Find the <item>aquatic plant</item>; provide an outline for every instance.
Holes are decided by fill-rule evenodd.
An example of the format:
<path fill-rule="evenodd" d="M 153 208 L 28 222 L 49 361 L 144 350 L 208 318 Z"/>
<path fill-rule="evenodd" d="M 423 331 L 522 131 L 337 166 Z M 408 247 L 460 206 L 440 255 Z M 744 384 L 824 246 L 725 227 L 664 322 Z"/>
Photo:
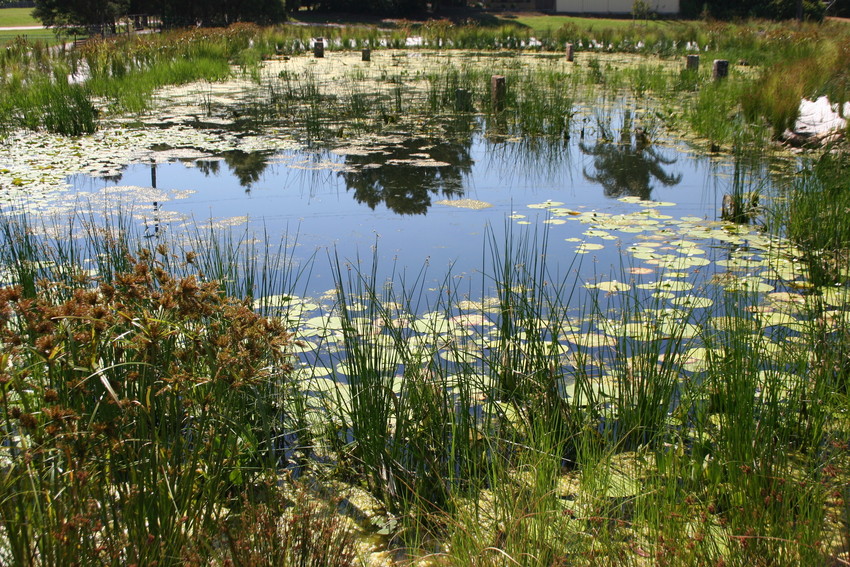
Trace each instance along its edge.
<path fill-rule="evenodd" d="M 56 564 L 85 557 L 109 563 L 143 562 L 178 563 L 200 532 L 212 531 L 229 499 L 255 483 L 265 471 L 278 469 L 286 460 L 284 437 L 296 429 L 286 425 L 289 362 L 286 349 L 290 336 L 280 321 L 257 316 L 245 302 L 226 297 L 218 281 L 206 279 L 195 266 L 206 255 L 189 252 L 177 263 L 164 243 L 151 250 L 125 236 L 93 229 L 86 238 L 56 246 L 32 236 L 32 230 L 19 219 L 3 217 L 4 233 L 13 253 L 4 256 L 4 266 L 17 266 L 15 284 L 3 288 L 3 358 L 11 364 L 2 383 L 3 487 L 3 548 L 9 559 L 19 563 Z M 93 279 L 81 264 L 84 245 L 103 251 L 104 270 Z"/>
<path fill-rule="evenodd" d="M 793 183 L 777 208 L 773 221 L 787 231 L 788 237 L 800 246 L 814 285 L 818 286 L 846 283 L 848 279 L 846 257 L 850 244 L 850 227 L 847 220 L 846 210 L 850 205 L 848 201 L 846 177 L 848 165 L 846 153 L 835 154 L 825 153 L 807 166 Z"/>
<path fill-rule="evenodd" d="M 82 555 L 112 564 L 130 560 L 176 562 L 212 552 L 244 562 L 268 547 L 269 523 L 278 516 L 296 531 L 278 549 L 281 559 L 313 525 L 304 546 L 335 545 L 343 565 L 350 541 L 330 507 L 289 511 L 272 488 L 282 470 L 320 471 L 363 482 L 388 511 L 381 525 L 412 553 L 435 554 L 434 542 L 451 542 L 436 552 L 453 563 L 565 561 L 592 565 L 595 556 L 663 555 L 674 565 L 783 556 L 782 563 L 815 562 L 835 553 L 817 544 L 837 530 L 832 496 L 846 477 L 846 417 L 839 411 L 850 387 L 846 365 L 847 333 L 838 323 L 846 309 L 834 291 L 793 303 L 793 311 L 770 311 L 755 291 L 717 291 L 718 310 L 696 315 L 709 298 L 693 297 L 678 309 L 660 308 L 661 298 L 643 299 L 627 275 L 585 290 L 574 277 L 555 272 L 546 259 L 547 233 L 490 232 L 479 283 L 446 276 L 436 297 L 424 292 L 425 272 L 389 284 L 377 278 L 376 263 L 336 262 L 337 308 L 306 325 L 296 314 L 307 305 L 288 293 L 275 293 L 272 273 L 292 270 L 285 261 L 258 279 L 257 254 L 273 259 L 279 254 L 199 230 L 188 251 L 162 240 L 155 248 L 91 225 L 81 240 L 63 238 L 70 227 L 55 226 L 50 239 L 7 217 L 3 261 L 13 285 L 3 288 L 5 375 L 3 383 L 4 545 L 15 561 L 61 561 Z M 674 546 L 683 529 L 694 534 L 694 546 Z M 308 353 L 293 374 L 288 351 Z M 269 316 L 255 315 L 245 302 L 226 298 L 229 289 Z M 98 258 L 101 276 L 90 275 L 85 258 Z M 595 298 L 579 311 L 571 307 L 576 296 Z M 315 350 L 301 340 L 341 347 Z M 463 297 L 480 285 L 479 301 Z"/>

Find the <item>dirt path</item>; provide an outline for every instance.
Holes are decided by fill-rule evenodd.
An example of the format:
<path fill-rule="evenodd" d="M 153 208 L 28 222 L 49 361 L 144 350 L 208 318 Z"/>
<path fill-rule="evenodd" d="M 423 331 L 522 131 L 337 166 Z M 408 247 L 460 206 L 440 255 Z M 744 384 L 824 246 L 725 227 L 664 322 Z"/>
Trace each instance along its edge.
<path fill-rule="evenodd" d="M 0 31 L 24 31 L 41 30 L 50 29 L 44 26 L 12 26 L 10 27 L 0 27 Z"/>

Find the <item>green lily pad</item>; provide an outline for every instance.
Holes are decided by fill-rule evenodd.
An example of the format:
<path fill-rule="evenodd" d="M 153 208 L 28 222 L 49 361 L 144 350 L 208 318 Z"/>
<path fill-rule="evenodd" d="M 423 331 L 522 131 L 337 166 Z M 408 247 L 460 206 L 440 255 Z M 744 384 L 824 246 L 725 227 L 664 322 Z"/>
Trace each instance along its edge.
<path fill-rule="evenodd" d="M 613 293 L 630 291 L 633 287 L 629 284 L 615 280 L 610 281 L 600 282 L 594 285 L 599 290 L 609 293 Z"/>
<path fill-rule="evenodd" d="M 541 203 L 527 205 L 528 208 L 537 209 L 544 209 L 556 207 L 560 207 L 565 204 L 561 202 L 546 200 L 548 201 Z"/>
<path fill-rule="evenodd" d="M 473 364 L 482 359 L 482 356 L 480 352 L 458 350 L 456 349 L 452 349 L 450 350 L 442 350 L 439 352 L 439 356 L 447 361 L 462 364 Z"/>
<path fill-rule="evenodd" d="M 601 244 L 589 243 L 583 243 L 575 249 L 576 253 L 582 254 L 603 249 L 605 247 Z"/>
<path fill-rule="evenodd" d="M 700 309 L 709 307 L 713 305 L 714 301 L 710 298 L 687 295 L 676 297 L 671 302 L 674 304 L 694 309 Z"/>

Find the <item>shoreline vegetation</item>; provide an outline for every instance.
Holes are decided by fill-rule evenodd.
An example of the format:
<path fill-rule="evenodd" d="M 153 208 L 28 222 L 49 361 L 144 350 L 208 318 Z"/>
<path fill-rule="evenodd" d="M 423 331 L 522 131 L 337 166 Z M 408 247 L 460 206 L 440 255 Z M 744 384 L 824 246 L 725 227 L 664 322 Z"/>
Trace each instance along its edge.
<path fill-rule="evenodd" d="M 481 247 L 480 297 L 471 301 L 448 272 L 437 300 L 428 297 L 423 272 L 388 284 L 377 277 L 380 252 L 356 267 L 335 258 L 335 295 L 320 300 L 297 295 L 310 266 L 295 267 L 289 243 L 199 227 L 187 240 L 147 239 L 125 215 L 44 219 L 3 208 L 0 311 L 0 562 L 23 565 L 718 565 L 849 565 L 850 559 L 850 194 L 846 148 L 840 140 L 825 148 L 795 153 L 775 195 L 733 194 L 730 215 L 740 223 L 757 207 L 769 249 L 756 266 L 735 258 L 738 279 L 672 309 L 616 280 L 596 287 L 578 311 L 572 300 L 585 283 L 547 263 L 548 232 L 490 228 Z M 346 136 L 381 135 L 388 127 L 478 117 L 504 137 L 561 141 L 584 133 L 575 108 L 618 93 L 635 102 L 635 135 L 649 138 L 660 128 L 688 139 L 697 151 L 748 160 L 789 151 L 777 142 L 796 119 L 801 99 L 849 100 L 850 34 L 842 24 L 705 23 L 587 29 L 575 24 L 547 31 L 434 22 L 394 28 L 237 25 L 95 41 L 69 51 L 16 40 L 0 52 L 0 138 L 22 129 L 77 138 L 139 120 L 166 86 L 239 79 L 265 90 L 261 103 L 228 110 L 242 132 L 284 127 L 304 143 L 322 146 Z M 268 62 L 308 57 L 317 36 L 325 38 L 326 58 L 367 47 L 379 52 L 457 50 L 457 65 L 409 76 L 389 70 L 380 97 L 355 88 L 367 79 L 354 68 L 337 77 L 333 94 L 317 78 L 283 69 L 270 76 Z M 462 61 L 474 53 L 499 53 L 510 85 L 501 105 L 491 103 L 490 73 Z M 567 42 L 577 49 L 570 72 L 548 67 L 510 67 L 520 51 L 563 62 Z M 711 59 L 731 61 L 729 78 L 711 79 Z M 771 273 L 776 289 L 747 278 L 758 269 Z M 700 69 L 685 70 L 683 56 L 700 53 Z M 735 248 L 736 223 L 718 228 Z M 14 178 L 2 190 L 26 190 L 27 180 Z M 623 65 L 603 58 L 622 53 L 632 58 Z M 225 116 L 208 101 L 206 118 Z M 322 312 L 306 326 L 301 314 Z"/>

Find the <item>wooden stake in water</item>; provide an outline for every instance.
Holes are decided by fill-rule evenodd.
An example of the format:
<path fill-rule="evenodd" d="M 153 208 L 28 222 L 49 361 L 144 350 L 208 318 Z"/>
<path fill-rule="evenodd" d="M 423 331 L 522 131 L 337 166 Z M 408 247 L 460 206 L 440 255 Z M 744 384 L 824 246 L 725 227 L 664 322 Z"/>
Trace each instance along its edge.
<path fill-rule="evenodd" d="M 574 60 L 574 45 L 571 43 L 567 43 L 566 46 L 566 57 L 568 62 L 573 62 Z"/>
<path fill-rule="evenodd" d="M 456 112 L 469 112 L 473 111 L 472 99 L 470 91 L 466 89 L 460 88 L 456 89 L 455 108 Z"/>
<path fill-rule="evenodd" d="M 493 75 L 491 78 L 491 100 L 493 108 L 497 112 L 502 110 L 504 107 L 506 91 L 506 80 L 505 76 L 497 75 Z"/>
<path fill-rule="evenodd" d="M 323 38 L 316 38 L 314 45 L 314 54 L 315 58 L 324 58 L 324 42 Z"/>
<path fill-rule="evenodd" d="M 160 220 L 159 218 L 160 204 L 154 200 L 153 205 L 153 216 L 154 214 L 153 223 L 154 223 L 152 227 L 147 224 L 147 220 L 145 218 L 145 229 L 144 238 L 152 238 L 159 237 L 161 229 L 160 228 Z"/>
<path fill-rule="evenodd" d="M 699 55 L 691 54 L 693 55 L 687 55 L 686 69 L 690 71 L 697 71 L 699 68 L 700 59 Z"/>
<path fill-rule="evenodd" d="M 718 80 L 722 79 L 728 76 L 729 63 L 728 60 L 714 60 L 713 67 L 713 79 Z"/>
<path fill-rule="evenodd" d="M 362 61 L 367 62 L 371 60 L 371 49 L 369 48 L 364 48 L 362 51 Z"/>

